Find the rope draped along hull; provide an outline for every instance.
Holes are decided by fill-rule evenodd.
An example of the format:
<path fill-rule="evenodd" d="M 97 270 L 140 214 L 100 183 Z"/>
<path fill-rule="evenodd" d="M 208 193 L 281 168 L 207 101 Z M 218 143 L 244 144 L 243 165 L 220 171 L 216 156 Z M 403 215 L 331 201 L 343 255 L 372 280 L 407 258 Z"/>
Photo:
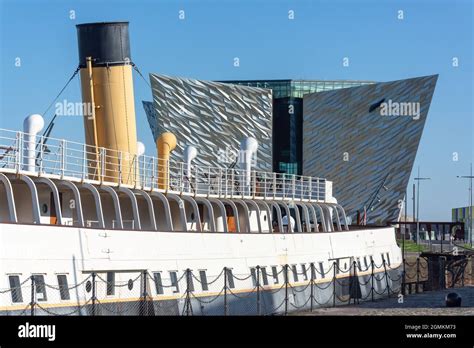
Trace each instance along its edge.
<path fill-rule="evenodd" d="M 275 234 L 170 232 L 102 229 L 3 223 L 0 229 L 0 274 L 4 275 L 0 280 L 0 314 L 8 315 L 235 315 L 278 314 L 380 298 L 399 292 L 401 281 L 401 253 L 395 242 L 393 228 L 376 228 L 343 232 Z M 12 277 L 18 276 L 18 285 Z"/>

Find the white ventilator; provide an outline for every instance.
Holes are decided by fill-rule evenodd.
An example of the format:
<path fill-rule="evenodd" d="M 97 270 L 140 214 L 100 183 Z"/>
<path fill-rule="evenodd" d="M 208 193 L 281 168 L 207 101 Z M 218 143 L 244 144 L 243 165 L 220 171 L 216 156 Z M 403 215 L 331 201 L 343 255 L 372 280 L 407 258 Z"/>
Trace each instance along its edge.
<path fill-rule="evenodd" d="M 136 183 L 139 184 L 142 180 L 141 176 L 140 175 L 140 166 L 141 156 L 143 156 L 144 155 L 146 150 L 145 146 L 142 142 L 138 141 L 137 140 L 136 147 L 137 152 L 136 156 L 135 167 Z M 144 173 L 141 173 L 141 175 L 144 175 Z"/>
<path fill-rule="evenodd" d="M 185 187 L 186 191 L 190 189 L 189 188 L 192 176 L 192 160 L 197 157 L 198 152 L 196 147 L 195 147 L 191 145 L 187 145 L 184 150 L 184 161 L 186 164 L 185 172 L 185 176 L 187 179 L 185 181 Z"/>
<path fill-rule="evenodd" d="M 241 141 L 240 146 L 240 155 L 239 153 L 240 166 L 244 171 L 242 179 L 242 184 L 245 194 L 250 195 L 251 177 L 251 172 L 252 158 L 253 154 L 257 152 L 258 146 L 258 142 L 255 138 L 251 137 L 247 137 Z"/>
<path fill-rule="evenodd" d="M 23 123 L 24 138 L 23 139 L 24 144 L 23 147 L 23 169 L 29 171 L 35 171 L 36 150 L 36 137 L 39 132 L 43 129 L 44 125 L 44 120 L 42 116 L 38 114 L 33 114 L 27 117 L 26 117 Z"/>
<path fill-rule="evenodd" d="M 143 155 L 144 155 L 145 151 L 145 146 L 142 142 L 138 141 L 137 144 L 137 156 L 139 157 Z"/>

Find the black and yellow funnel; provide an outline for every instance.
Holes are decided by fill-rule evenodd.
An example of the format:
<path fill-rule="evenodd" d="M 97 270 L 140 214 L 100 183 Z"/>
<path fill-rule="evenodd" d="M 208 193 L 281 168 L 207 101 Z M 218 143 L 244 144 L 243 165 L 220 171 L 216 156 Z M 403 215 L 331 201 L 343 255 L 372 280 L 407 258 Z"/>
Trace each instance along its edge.
<path fill-rule="evenodd" d="M 137 140 L 132 72 L 128 26 L 128 22 L 107 22 L 103 23 L 92 23 L 76 25 L 77 29 L 79 52 L 79 60 L 83 102 L 93 106 L 84 110 L 92 110 L 92 114 L 84 115 L 85 136 L 88 147 L 89 169 L 89 178 L 102 181 L 119 182 L 126 184 L 133 184 L 137 174 L 135 161 L 137 150 Z"/>

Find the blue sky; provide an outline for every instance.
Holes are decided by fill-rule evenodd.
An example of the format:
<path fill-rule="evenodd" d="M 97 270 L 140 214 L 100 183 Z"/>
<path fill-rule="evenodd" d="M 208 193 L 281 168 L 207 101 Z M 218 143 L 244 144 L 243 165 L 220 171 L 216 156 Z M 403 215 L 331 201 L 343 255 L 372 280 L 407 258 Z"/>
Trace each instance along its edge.
<path fill-rule="evenodd" d="M 440 74 L 417 156 L 413 174 L 420 165 L 422 175 L 433 179 L 422 183 L 420 218 L 439 221 L 451 219 L 451 208 L 468 205 L 468 181 L 457 179 L 455 175 L 467 175 L 474 151 L 473 128 L 473 6 L 471 0 L 421 1 L 417 0 L 329 1 L 173 1 L 44 1 L 0 0 L 1 59 L 0 66 L 0 128 L 21 129 L 23 120 L 28 114 L 43 112 L 73 72 L 78 63 L 75 25 L 84 22 L 125 20 L 130 22 L 132 58 L 146 76 L 151 72 L 169 75 L 211 80 L 242 79 L 341 79 L 387 81 L 425 75 Z M 151 100 L 151 89 L 135 75 L 135 98 L 139 139 L 146 144 L 148 155 L 155 152 L 152 136 L 140 100 Z M 83 137 L 81 117 L 61 117 L 51 136 L 82 141 Z M 80 101 L 80 85 L 77 77 L 59 100 Z M 234 56 L 240 58 L 240 68 L 233 67 Z M 185 20 L 179 20 L 179 10 L 185 10 Z M 409 192 L 409 212 L 411 212 L 411 195 L 412 175 Z M 349 67 L 344 67 L 341 60 L 349 57 Z M 294 11 L 294 20 L 287 19 L 289 10 Z M 21 67 L 14 66 L 16 57 L 21 58 Z M 453 67 L 453 57 L 458 58 L 459 66 Z M 47 122 L 52 116 L 51 111 L 45 115 Z M 458 161 L 453 160 L 453 152 L 458 153 Z M 404 18 L 398 19 L 400 9 Z M 72 10 L 76 18 L 69 18 Z"/>

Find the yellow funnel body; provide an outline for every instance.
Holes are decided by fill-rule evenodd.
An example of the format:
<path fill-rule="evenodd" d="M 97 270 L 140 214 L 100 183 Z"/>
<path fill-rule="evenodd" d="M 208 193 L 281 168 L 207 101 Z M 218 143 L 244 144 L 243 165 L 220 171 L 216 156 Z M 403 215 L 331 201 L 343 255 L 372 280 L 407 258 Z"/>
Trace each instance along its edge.
<path fill-rule="evenodd" d="M 108 67 L 92 67 L 92 89 L 90 85 L 89 74 L 87 67 L 80 70 L 83 101 L 95 105 L 93 115 L 85 115 L 84 120 L 86 144 L 91 146 L 88 149 L 89 154 L 88 158 L 94 160 L 89 162 L 89 178 L 118 183 L 121 175 L 121 183 L 133 185 L 135 177 L 137 144 L 136 125 L 132 73 L 131 65 L 120 65 Z M 106 149 L 104 158 L 100 157 L 100 149 L 97 149 L 98 154 L 95 153 L 95 146 Z M 96 158 L 100 159 L 98 164 Z"/>

